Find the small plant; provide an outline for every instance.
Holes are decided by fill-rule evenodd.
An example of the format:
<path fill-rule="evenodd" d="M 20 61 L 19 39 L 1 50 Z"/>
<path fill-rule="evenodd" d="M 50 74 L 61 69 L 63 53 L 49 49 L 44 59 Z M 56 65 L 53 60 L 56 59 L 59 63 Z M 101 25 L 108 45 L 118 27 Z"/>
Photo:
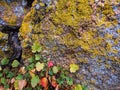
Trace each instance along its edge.
<path fill-rule="evenodd" d="M 6 68 L 2 69 L 1 67 L 0 76 L 0 86 L 3 85 L 1 86 L 5 89 L 15 88 L 17 90 L 17 89 L 22 90 L 33 90 L 33 88 L 37 90 L 62 90 L 64 89 L 69 90 L 73 89 L 73 81 L 72 77 L 69 77 L 69 71 L 65 69 L 60 66 L 55 65 L 53 61 L 49 61 L 43 57 L 42 57 L 40 53 L 42 49 L 40 44 L 39 46 L 39 44 L 35 42 L 32 47 L 33 56 L 27 59 L 28 61 L 27 65 L 23 67 L 17 67 L 19 66 L 19 62 L 16 60 L 13 61 L 12 65 L 12 69 Z M 75 72 L 79 69 L 78 65 L 74 64 L 71 64 L 70 67 L 70 72 L 74 73 Z M 5 58 L 1 61 L 2 65 L 8 64 L 7 63 L 7 58 Z M 75 86 L 75 90 L 78 90 L 79 86 Z"/>

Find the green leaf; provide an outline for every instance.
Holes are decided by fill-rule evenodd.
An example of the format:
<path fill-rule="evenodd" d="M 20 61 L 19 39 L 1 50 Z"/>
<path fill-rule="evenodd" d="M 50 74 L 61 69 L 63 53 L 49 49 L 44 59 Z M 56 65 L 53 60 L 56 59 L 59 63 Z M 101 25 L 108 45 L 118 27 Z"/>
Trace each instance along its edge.
<path fill-rule="evenodd" d="M 9 72 L 7 76 L 7 78 L 11 78 L 14 77 L 14 73 L 10 72 Z"/>
<path fill-rule="evenodd" d="M 87 86 L 82 86 L 82 89 L 84 90 L 88 90 Z"/>
<path fill-rule="evenodd" d="M 58 67 L 56 66 L 55 65 L 52 69 L 54 74 L 58 73 Z"/>
<path fill-rule="evenodd" d="M 62 79 L 65 79 L 66 77 L 64 73 L 61 73 L 60 76 Z"/>
<path fill-rule="evenodd" d="M 9 61 L 7 58 L 3 58 L 1 61 L 2 66 L 3 65 L 7 65 Z"/>
<path fill-rule="evenodd" d="M 27 60 L 31 63 L 34 62 L 34 57 L 32 57 Z"/>
<path fill-rule="evenodd" d="M 1 83 L 4 85 L 6 85 L 6 79 L 5 78 L 1 78 Z"/>
<path fill-rule="evenodd" d="M 7 85 L 4 85 L 5 90 L 8 90 L 9 88 L 9 84 L 5 84 Z"/>
<path fill-rule="evenodd" d="M 15 78 L 18 80 L 22 80 L 23 79 L 23 75 L 21 74 L 17 74 L 19 75 Z"/>
<path fill-rule="evenodd" d="M 30 77 L 31 77 L 29 72 L 27 72 L 24 76 L 24 77 L 28 82 Z"/>
<path fill-rule="evenodd" d="M 37 62 L 36 65 L 36 70 L 39 71 L 40 71 L 44 68 L 45 64 L 43 63 Z"/>
<path fill-rule="evenodd" d="M 53 74 L 53 70 L 49 70 L 48 73 L 48 74 L 52 76 Z"/>
<path fill-rule="evenodd" d="M 61 78 L 58 78 L 57 81 L 59 85 L 62 85 L 64 82 L 65 81 Z"/>
<path fill-rule="evenodd" d="M 40 52 L 41 52 L 42 48 L 38 42 L 35 42 L 32 47 L 32 51 L 33 53 Z"/>
<path fill-rule="evenodd" d="M 38 76 L 34 76 L 31 80 L 31 84 L 34 89 L 35 85 L 36 87 L 37 85 L 38 84 L 40 80 Z"/>
<path fill-rule="evenodd" d="M 70 64 L 70 72 L 75 73 L 79 68 L 79 66 L 75 64 Z"/>
<path fill-rule="evenodd" d="M 27 66 L 27 70 L 31 70 L 34 69 L 35 64 L 33 63 L 31 63 L 31 64 Z"/>
<path fill-rule="evenodd" d="M 18 67 L 19 63 L 17 60 L 14 60 L 12 64 L 12 67 Z"/>
<path fill-rule="evenodd" d="M 82 90 L 82 86 L 79 84 L 77 84 L 74 89 L 75 90 Z"/>
<path fill-rule="evenodd" d="M 1 78 L 3 74 L 1 72 L 0 74 L 0 78 Z"/>
<path fill-rule="evenodd" d="M 37 54 L 35 56 L 35 60 L 40 60 L 41 59 L 41 55 Z"/>
<path fill-rule="evenodd" d="M 69 77 L 66 77 L 66 80 L 68 85 L 72 85 L 73 83 L 73 79 Z"/>
<path fill-rule="evenodd" d="M 3 69 L 3 72 L 6 74 L 10 73 L 8 72 L 10 71 L 6 68 L 7 69 Z"/>

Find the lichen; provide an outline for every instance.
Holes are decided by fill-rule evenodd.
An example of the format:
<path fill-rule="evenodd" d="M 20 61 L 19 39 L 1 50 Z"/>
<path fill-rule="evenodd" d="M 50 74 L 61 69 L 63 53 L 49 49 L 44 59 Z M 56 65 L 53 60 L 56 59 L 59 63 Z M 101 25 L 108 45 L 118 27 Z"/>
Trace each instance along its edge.
<path fill-rule="evenodd" d="M 63 45 L 69 49 L 74 51 L 75 49 L 80 48 L 81 48 L 79 52 L 71 54 L 70 53 L 71 57 L 75 56 L 73 54 L 80 56 L 85 54 L 88 55 L 86 61 L 85 59 L 85 63 L 87 63 L 87 59 L 92 58 L 98 57 L 103 57 L 103 56 L 107 59 L 109 59 L 119 61 L 118 58 L 114 58 L 107 55 L 111 52 L 117 55 L 118 51 L 114 49 L 112 49 L 113 46 L 118 44 L 119 40 L 118 38 L 114 40 L 114 45 L 106 41 L 108 40 L 112 40 L 113 38 L 113 36 L 111 34 L 107 34 L 102 36 L 99 34 L 103 31 L 99 31 L 96 27 L 104 26 L 104 28 L 108 28 L 107 27 L 112 25 L 112 23 L 117 23 L 117 20 L 115 19 L 112 21 L 107 18 L 109 17 L 111 18 L 115 15 L 110 3 L 107 0 L 105 3 L 104 7 L 100 6 L 97 8 L 96 19 L 96 24 L 94 24 L 91 18 L 91 15 L 93 15 L 93 11 L 89 3 L 89 0 L 58 0 L 54 7 L 52 8 L 48 6 L 48 7 L 41 8 L 40 10 L 37 10 L 33 7 L 37 4 L 39 4 L 41 3 L 36 0 L 33 5 L 30 12 L 25 16 L 20 31 L 21 36 L 24 37 L 23 43 L 26 43 L 27 46 L 28 44 L 28 43 L 32 43 L 36 41 L 42 44 L 44 49 L 56 51 L 59 49 L 58 45 Z M 83 62 L 83 60 L 82 60 L 78 58 L 79 61 Z M 62 52 L 65 52 L 63 48 Z M 33 44 L 29 44 L 30 46 L 31 45 Z M 119 31 L 120 30 L 116 31 L 119 32 Z M 102 18 L 101 16 L 102 14 Z"/>
<path fill-rule="evenodd" d="M 51 16 L 54 22 L 54 23 L 59 24 L 63 24 L 69 26 L 77 26 L 75 27 L 79 26 L 80 20 L 85 18 L 86 19 L 90 19 L 90 16 L 92 12 L 92 10 L 88 3 L 88 0 L 76 0 L 78 1 L 74 0 L 68 0 L 70 1 L 66 0 L 61 0 L 57 3 L 56 7 L 56 11 L 51 15 L 53 16 Z"/>

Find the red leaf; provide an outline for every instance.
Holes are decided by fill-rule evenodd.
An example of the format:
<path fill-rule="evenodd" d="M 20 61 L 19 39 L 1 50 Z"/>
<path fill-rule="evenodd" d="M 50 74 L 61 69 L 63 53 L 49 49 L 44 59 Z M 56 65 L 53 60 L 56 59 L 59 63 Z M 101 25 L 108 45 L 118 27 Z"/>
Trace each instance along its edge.
<path fill-rule="evenodd" d="M 48 63 L 48 67 L 52 67 L 54 65 L 52 61 L 49 61 Z"/>
<path fill-rule="evenodd" d="M 41 84 L 45 89 L 48 85 L 48 79 L 45 77 L 43 77 L 40 82 L 40 86 Z"/>

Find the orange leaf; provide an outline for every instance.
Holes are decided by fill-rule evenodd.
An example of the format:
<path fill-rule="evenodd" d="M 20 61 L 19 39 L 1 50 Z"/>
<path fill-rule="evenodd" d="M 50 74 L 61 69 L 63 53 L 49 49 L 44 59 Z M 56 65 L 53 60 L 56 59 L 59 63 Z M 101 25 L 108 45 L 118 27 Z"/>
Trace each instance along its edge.
<path fill-rule="evenodd" d="M 41 84 L 44 88 L 48 87 L 48 79 L 45 77 L 43 77 L 40 82 L 40 86 Z"/>

